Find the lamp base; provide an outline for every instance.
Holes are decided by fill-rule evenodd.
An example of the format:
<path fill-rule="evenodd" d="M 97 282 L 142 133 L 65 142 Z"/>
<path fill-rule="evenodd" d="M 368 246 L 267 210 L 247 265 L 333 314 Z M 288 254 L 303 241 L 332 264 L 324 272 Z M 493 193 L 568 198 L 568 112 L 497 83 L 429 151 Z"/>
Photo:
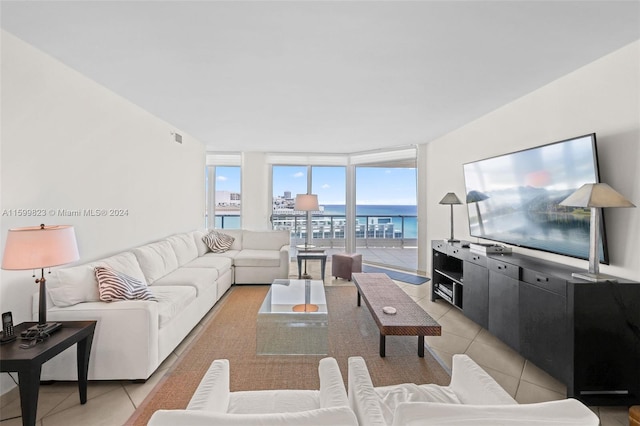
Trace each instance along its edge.
<path fill-rule="evenodd" d="M 617 282 L 617 279 L 611 276 L 603 274 L 598 273 L 584 272 L 574 272 L 571 277 L 577 278 L 591 282 Z"/>
<path fill-rule="evenodd" d="M 62 327 L 62 323 L 58 322 L 49 322 L 47 323 L 34 325 L 25 330 L 21 332 L 21 337 L 26 338 L 30 338 L 47 337 L 57 330 Z"/>

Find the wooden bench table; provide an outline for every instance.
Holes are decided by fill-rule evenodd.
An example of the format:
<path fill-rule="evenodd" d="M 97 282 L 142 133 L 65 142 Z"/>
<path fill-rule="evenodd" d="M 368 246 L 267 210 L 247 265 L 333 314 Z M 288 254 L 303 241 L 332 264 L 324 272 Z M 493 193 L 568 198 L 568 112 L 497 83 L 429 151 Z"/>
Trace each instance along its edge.
<path fill-rule="evenodd" d="M 408 295 L 384 273 L 354 273 L 352 277 L 358 291 L 357 305 L 361 307 L 361 298 L 363 298 L 380 331 L 380 356 L 385 358 L 386 335 L 418 336 L 418 357 L 424 357 L 424 336 L 441 336 L 441 326 L 432 318 Z M 387 306 L 397 309 L 397 314 L 385 314 L 382 309 Z"/>

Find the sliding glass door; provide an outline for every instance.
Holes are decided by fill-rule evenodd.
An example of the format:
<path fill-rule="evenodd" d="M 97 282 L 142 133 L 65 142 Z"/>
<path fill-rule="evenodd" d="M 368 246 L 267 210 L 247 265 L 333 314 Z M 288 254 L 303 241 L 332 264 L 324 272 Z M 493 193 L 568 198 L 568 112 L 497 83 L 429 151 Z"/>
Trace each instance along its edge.
<path fill-rule="evenodd" d="M 404 165 L 385 165 L 381 166 L 356 166 L 356 251 L 363 254 L 363 261 L 370 263 L 411 271 L 417 271 L 417 213 L 416 168 Z"/>

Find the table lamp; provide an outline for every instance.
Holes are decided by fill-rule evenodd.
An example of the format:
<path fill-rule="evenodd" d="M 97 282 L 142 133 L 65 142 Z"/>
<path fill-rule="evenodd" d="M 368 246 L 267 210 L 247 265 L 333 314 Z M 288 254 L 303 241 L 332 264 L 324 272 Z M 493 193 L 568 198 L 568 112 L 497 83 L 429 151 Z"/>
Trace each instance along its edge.
<path fill-rule="evenodd" d="M 599 183 L 595 184 L 585 184 L 561 202 L 558 204 L 563 206 L 584 207 L 590 208 L 589 264 L 588 272 L 576 272 L 572 274 L 573 277 L 582 279 L 593 282 L 610 281 L 615 281 L 615 278 L 599 273 L 599 259 L 600 235 L 599 228 L 600 222 L 598 209 L 608 207 L 636 207 L 632 203 L 605 183 Z"/>
<path fill-rule="evenodd" d="M 294 209 L 297 211 L 302 211 L 307 212 L 307 216 L 306 227 L 307 229 L 305 241 L 305 248 L 308 247 L 310 231 L 311 227 L 311 212 L 319 210 L 318 198 L 316 194 L 298 194 L 296 196 Z"/>
<path fill-rule="evenodd" d="M 451 231 L 450 238 L 446 241 L 451 242 L 456 242 L 460 240 L 454 239 L 454 232 L 453 209 L 453 205 L 457 205 L 462 204 L 458 197 L 452 192 L 448 192 L 439 203 L 443 205 L 450 205 L 451 213 L 450 217 L 451 227 Z"/>
<path fill-rule="evenodd" d="M 310 232 L 312 232 L 312 225 L 311 212 L 320 210 L 319 209 L 318 199 L 316 194 L 297 194 L 296 196 L 294 209 L 297 211 L 304 211 L 307 213 L 306 220 L 306 230 L 304 251 L 305 250 L 306 252 L 309 246 Z M 312 277 L 307 273 L 307 269 L 306 258 L 305 261 L 305 269 L 302 278 L 309 279 Z"/>
<path fill-rule="evenodd" d="M 78 260 L 79 256 L 74 228 L 68 225 L 47 226 L 43 224 L 37 227 L 29 227 L 9 229 L 7 236 L 2 264 L 2 269 L 9 270 L 30 270 L 41 269 L 41 277 L 34 281 L 39 284 L 39 318 L 38 325 L 33 327 L 42 332 L 47 330 L 46 311 L 46 293 L 44 269 L 69 263 Z"/>

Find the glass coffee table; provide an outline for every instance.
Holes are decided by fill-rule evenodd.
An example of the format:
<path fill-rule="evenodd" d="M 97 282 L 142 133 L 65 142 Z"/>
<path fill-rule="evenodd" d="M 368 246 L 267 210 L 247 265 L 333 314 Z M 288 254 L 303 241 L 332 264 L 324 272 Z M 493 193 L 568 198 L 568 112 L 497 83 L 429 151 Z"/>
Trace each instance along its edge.
<path fill-rule="evenodd" d="M 272 284 L 258 312 L 257 319 L 256 346 L 258 355 L 326 355 L 328 351 L 328 314 L 324 286 L 322 280 L 299 280 L 277 279 Z"/>

